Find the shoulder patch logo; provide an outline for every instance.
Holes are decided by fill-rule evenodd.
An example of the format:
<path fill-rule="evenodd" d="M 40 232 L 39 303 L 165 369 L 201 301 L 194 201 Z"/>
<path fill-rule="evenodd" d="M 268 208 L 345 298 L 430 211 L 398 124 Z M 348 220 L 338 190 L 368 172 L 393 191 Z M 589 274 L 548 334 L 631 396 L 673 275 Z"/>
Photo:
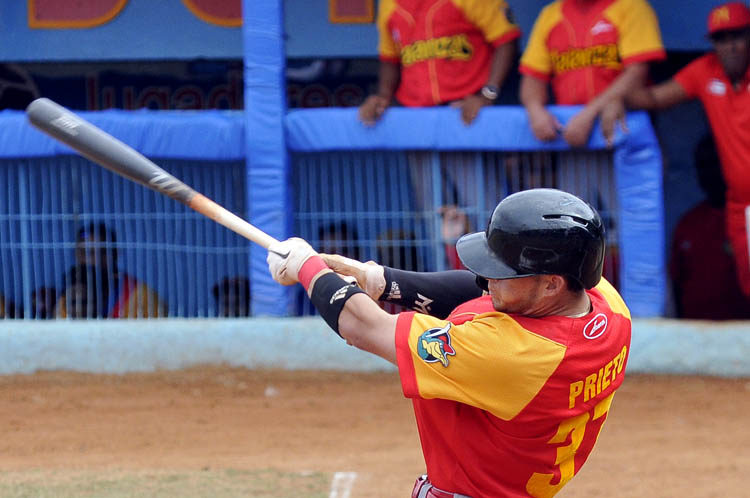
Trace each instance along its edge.
<path fill-rule="evenodd" d="M 608 320 L 606 315 L 602 313 L 597 313 L 584 327 L 583 332 L 583 336 L 587 339 L 595 339 L 603 335 L 606 330 L 608 324 Z"/>
<path fill-rule="evenodd" d="M 450 322 L 443 327 L 428 329 L 420 335 L 417 341 L 417 351 L 420 357 L 427 363 L 440 362 L 445 368 L 449 365 L 448 355 L 455 355 L 455 351 L 452 346 L 449 331 L 451 327 Z"/>

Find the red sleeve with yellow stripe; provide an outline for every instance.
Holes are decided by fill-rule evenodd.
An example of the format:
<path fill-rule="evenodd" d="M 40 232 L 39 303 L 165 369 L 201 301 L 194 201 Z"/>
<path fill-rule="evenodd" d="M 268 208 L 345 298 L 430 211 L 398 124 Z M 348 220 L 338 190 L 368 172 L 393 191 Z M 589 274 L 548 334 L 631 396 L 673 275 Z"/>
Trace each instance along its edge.
<path fill-rule="evenodd" d="M 664 59 L 666 55 L 662 41 L 657 17 L 653 9 L 646 0 L 616 0 L 605 12 L 605 17 L 609 18 L 618 28 L 619 34 L 618 51 L 624 66 L 635 63 Z"/>
<path fill-rule="evenodd" d="M 400 53 L 401 49 L 399 44 L 393 38 L 388 28 L 388 21 L 391 16 L 397 7 L 395 0 L 380 0 L 378 8 L 378 12 L 376 24 L 379 37 L 378 48 L 378 52 L 380 60 L 397 63 L 400 62 Z"/>
<path fill-rule="evenodd" d="M 521 36 L 520 28 L 510 21 L 510 10 L 505 0 L 452 0 L 453 4 L 482 32 L 486 41 L 495 47 L 497 47 Z"/>
<path fill-rule="evenodd" d="M 542 9 L 534 24 L 520 62 L 520 73 L 535 77 L 544 81 L 549 81 L 552 70 L 552 61 L 550 52 L 547 45 L 547 40 L 551 30 L 562 20 L 561 1 L 556 1 Z"/>

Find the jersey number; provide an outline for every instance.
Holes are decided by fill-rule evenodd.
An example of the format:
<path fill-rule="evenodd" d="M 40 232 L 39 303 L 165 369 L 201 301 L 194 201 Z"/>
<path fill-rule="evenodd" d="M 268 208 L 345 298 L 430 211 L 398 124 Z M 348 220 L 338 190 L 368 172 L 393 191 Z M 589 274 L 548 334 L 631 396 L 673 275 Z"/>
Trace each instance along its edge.
<path fill-rule="evenodd" d="M 614 394 L 613 392 L 595 406 L 592 419 L 589 412 L 564 420 L 560 425 L 556 434 L 547 444 L 559 444 L 564 442 L 570 433 L 570 444 L 558 447 L 555 465 L 559 466 L 560 472 L 560 481 L 556 484 L 550 484 L 555 474 L 548 474 L 534 473 L 527 483 L 526 488 L 527 492 L 534 497 L 545 498 L 554 496 L 575 474 L 575 455 L 584 438 L 586 426 L 590 419 L 595 421 L 608 413 Z"/>

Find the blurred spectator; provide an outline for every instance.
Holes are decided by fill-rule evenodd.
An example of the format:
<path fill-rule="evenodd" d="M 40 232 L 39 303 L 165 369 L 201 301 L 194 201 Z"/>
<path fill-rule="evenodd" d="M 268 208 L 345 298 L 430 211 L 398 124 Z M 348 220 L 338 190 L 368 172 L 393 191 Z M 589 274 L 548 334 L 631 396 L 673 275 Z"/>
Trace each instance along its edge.
<path fill-rule="evenodd" d="M 212 289 L 213 295 L 217 302 L 218 316 L 223 317 L 247 317 L 251 316 L 250 308 L 251 304 L 250 299 L 250 281 L 245 277 L 238 276 L 236 277 L 226 277 L 215 284 Z"/>
<path fill-rule="evenodd" d="M 453 205 L 440 207 L 439 213 L 442 221 L 441 228 L 447 262 L 447 269 L 465 269 L 460 260 L 455 246 L 458 239 L 463 235 L 472 231 L 469 222 L 468 217 L 464 211 Z"/>
<path fill-rule="evenodd" d="M 57 297 L 57 292 L 55 288 L 51 287 L 40 287 L 32 291 L 31 298 L 31 304 L 32 308 L 31 313 L 31 318 L 40 319 L 50 319 L 55 317 L 55 308 Z"/>
<path fill-rule="evenodd" d="M 714 8 L 708 15 L 708 34 L 713 46 L 713 51 L 696 59 L 680 71 L 671 79 L 656 86 L 641 89 L 628 95 L 628 104 L 636 108 L 663 109 L 690 99 L 700 99 L 706 112 L 716 144 L 726 185 L 725 223 L 728 237 L 732 247 L 740 286 L 745 296 L 750 297 L 750 261 L 747 226 L 750 222 L 750 104 L 750 9 L 740 2 L 732 2 Z"/>
<path fill-rule="evenodd" d="M 11 319 L 14 318 L 23 318 L 23 309 L 21 306 L 17 306 L 13 301 L 6 298 L 0 293 L 0 319 L 5 318 Z"/>
<path fill-rule="evenodd" d="M 109 298 L 110 286 L 105 272 L 98 270 L 95 266 L 79 263 L 70 268 L 65 278 L 66 287 L 64 293 L 61 297 L 57 307 L 57 316 L 61 318 L 71 318 L 75 319 L 90 318 L 104 318 L 108 316 L 106 308 Z"/>
<path fill-rule="evenodd" d="M 393 229 L 386 231 L 378 236 L 376 249 L 377 257 L 376 262 L 382 265 L 409 271 L 423 271 L 423 267 L 420 263 L 417 249 L 413 233 L 403 230 Z"/>
<path fill-rule="evenodd" d="M 750 302 L 743 295 L 737 282 L 735 265 L 724 222 L 725 186 L 714 142 L 710 134 L 700 142 L 695 151 L 695 163 L 698 179 L 706 198 L 690 210 L 680 219 L 674 233 L 669 266 L 672 281 L 677 316 L 681 318 L 722 320 L 750 318 Z"/>
<path fill-rule="evenodd" d="M 1 293 L 0 295 L 0 319 L 8 318 L 7 314 L 6 313 L 6 306 L 7 308 L 6 302 L 6 298 Z"/>
<path fill-rule="evenodd" d="M 646 0 L 558 0 L 544 7 L 536 20 L 520 64 L 522 76 L 520 98 L 527 111 L 533 133 L 539 140 L 548 141 L 556 139 L 560 133 L 571 146 L 578 147 L 585 146 L 595 122 L 599 117 L 606 140 L 612 142 L 616 121 L 624 118 L 622 99 L 626 93 L 645 84 L 648 74 L 648 62 L 665 58 L 657 17 Z M 548 102 L 548 84 L 551 85 L 556 105 L 584 105 L 583 109 L 563 126 L 545 107 Z"/>
<path fill-rule="evenodd" d="M 468 125 L 475 119 L 482 107 L 494 103 L 513 64 L 516 52 L 516 40 L 520 35 L 520 29 L 509 21 L 509 10 L 504 0 L 431 0 L 417 2 L 402 0 L 380 0 L 377 21 L 379 36 L 378 50 L 380 61 L 378 91 L 366 99 L 359 109 L 360 120 L 371 126 L 380 118 L 395 97 L 400 104 L 409 107 L 424 107 L 450 103 L 460 108 L 463 121 Z"/>
<path fill-rule="evenodd" d="M 102 223 L 92 223 L 77 232 L 75 252 L 76 264 L 67 274 L 65 289 L 57 301 L 56 316 L 60 318 L 92 318 L 97 317 L 126 318 L 163 317 L 167 314 L 166 308 L 155 291 L 133 277 L 119 271 L 117 260 L 116 235 Z"/>
<path fill-rule="evenodd" d="M 318 232 L 319 246 L 319 251 L 325 253 L 342 255 L 352 259 L 359 260 L 360 248 L 359 249 L 358 237 L 356 229 L 350 227 L 348 223 L 342 221 L 329 224 L 329 225 L 320 227 Z"/>

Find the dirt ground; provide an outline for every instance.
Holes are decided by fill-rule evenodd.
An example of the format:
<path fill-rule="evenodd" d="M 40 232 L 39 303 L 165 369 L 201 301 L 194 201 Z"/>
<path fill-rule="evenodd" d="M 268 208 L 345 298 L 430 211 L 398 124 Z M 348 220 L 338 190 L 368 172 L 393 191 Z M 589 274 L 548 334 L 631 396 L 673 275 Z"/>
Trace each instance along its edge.
<path fill-rule="evenodd" d="M 424 470 L 410 402 L 403 397 L 395 373 L 374 373 L 255 371 L 238 368 L 210 367 L 152 374 L 104 375 L 56 372 L 0 377 L 0 471 L 9 472 L 43 469 L 56 471 L 194 469 L 275 469 L 284 471 L 357 472 L 350 497 L 408 497 L 414 478 Z M 750 496 L 746 473 L 750 466 L 750 379 L 630 375 L 619 391 L 598 444 L 585 467 L 558 496 L 569 497 L 707 497 Z"/>

